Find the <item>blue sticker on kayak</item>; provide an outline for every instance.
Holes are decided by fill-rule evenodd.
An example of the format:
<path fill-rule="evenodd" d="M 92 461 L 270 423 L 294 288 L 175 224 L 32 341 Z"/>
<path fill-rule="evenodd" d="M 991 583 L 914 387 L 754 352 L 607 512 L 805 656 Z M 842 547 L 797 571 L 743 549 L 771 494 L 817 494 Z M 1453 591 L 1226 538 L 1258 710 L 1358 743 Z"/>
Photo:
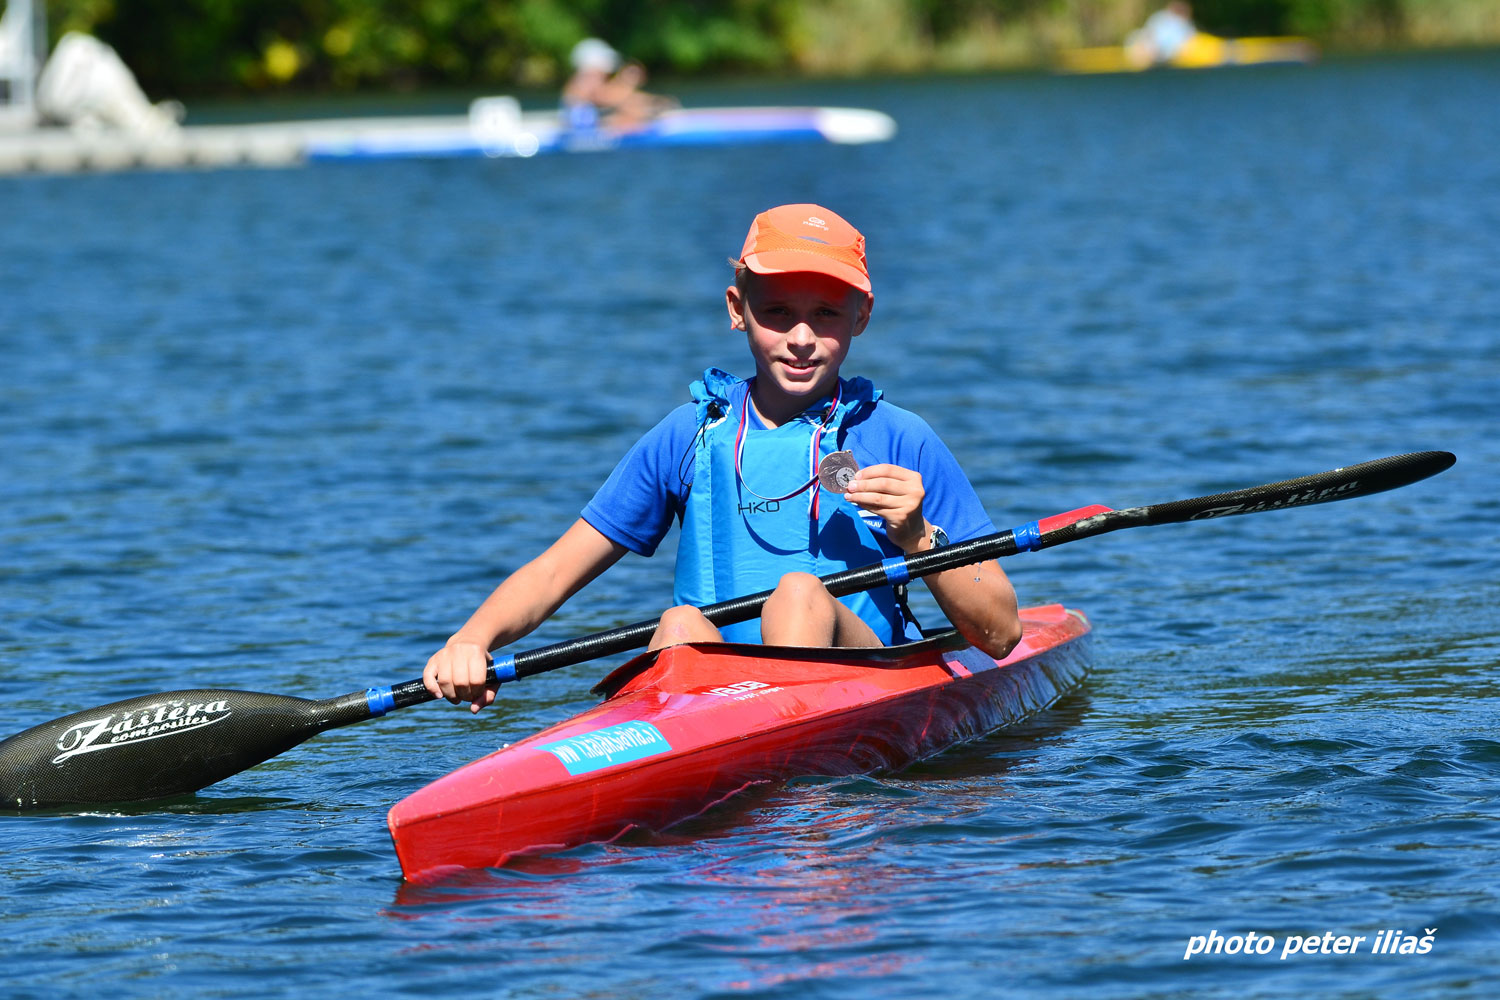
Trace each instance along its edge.
<path fill-rule="evenodd" d="M 670 751 L 672 747 L 659 730 L 649 723 L 641 721 L 623 723 L 559 741 L 541 745 L 540 749 L 553 753 L 562 763 L 571 775 L 583 774 Z"/>

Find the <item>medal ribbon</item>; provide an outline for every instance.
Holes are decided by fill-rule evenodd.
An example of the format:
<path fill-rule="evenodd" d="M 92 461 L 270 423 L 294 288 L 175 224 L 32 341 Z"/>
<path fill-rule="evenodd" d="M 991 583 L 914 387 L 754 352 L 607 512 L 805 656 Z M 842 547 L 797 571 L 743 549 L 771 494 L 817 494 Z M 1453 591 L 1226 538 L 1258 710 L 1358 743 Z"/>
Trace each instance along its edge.
<path fill-rule="evenodd" d="M 838 383 L 832 402 L 825 412 L 822 420 L 812 433 L 810 448 L 810 479 L 796 489 L 780 497 L 769 497 L 761 495 L 748 485 L 742 473 L 742 456 L 750 407 L 750 388 L 747 383 L 735 441 L 734 459 L 736 475 L 741 486 L 758 499 L 769 502 L 781 502 L 792 498 L 818 484 L 819 453 L 821 438 L 837 412 L 841 400 L 842 384 Z M 820 490 L 813 488 L 809 498 L 809 516 L 814 522 L 818 519 Z"/>

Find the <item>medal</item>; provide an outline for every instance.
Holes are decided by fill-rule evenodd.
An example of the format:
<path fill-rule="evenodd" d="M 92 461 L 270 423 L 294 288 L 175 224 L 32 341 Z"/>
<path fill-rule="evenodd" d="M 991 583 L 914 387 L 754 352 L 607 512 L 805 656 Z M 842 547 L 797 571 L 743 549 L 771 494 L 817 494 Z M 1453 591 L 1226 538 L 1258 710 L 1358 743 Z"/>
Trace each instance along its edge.
<path fill-rule="evenodd" d="M 818 467 L 818 479 L 823 488 L 831 492 L 841 494 L 846 493 L 850 482 L 854 479 L 859 467 L 851 451 L 836 451 L 823 458 Z"/>

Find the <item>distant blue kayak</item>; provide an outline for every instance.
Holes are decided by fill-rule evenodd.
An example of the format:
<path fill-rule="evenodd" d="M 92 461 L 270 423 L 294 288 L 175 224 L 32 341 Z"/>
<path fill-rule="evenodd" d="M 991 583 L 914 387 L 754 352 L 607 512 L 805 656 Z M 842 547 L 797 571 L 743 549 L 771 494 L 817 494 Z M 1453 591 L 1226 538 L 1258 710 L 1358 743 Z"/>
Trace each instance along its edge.
<path fill-rule="evenodd" d="M 381 128 L 372 124 L 357 131 L 326 137 L 310 137 L 304 149 L 308 160 L 353 160 L 415 158 L 526 157 L 546 153 L 603 151 L 636 148 L 806 142 L 859 143 L 886 141 L 896 133 L 895 121 L 881 112 L 866 109 L 793 107 L 678 109 L 630 129 L 603 127 L 580 130 L 565 128 L 556 113 L 518 114 L 512 106 L 498 104 L 488 116 L 480 106 L 467 118 L 396 120 Z"/>
<path fill-rule="evenodd" d="M 175 127 L 154 133 L 41 127 L 0 133 L 0 175 L 31 172 L 50 173 L 144 169 L 287 167 L 314 161 L 367 161 L 422 158 L 529 157 L 543 153 L 594 152 L 633 148 L 813 142 L 865 143 L 889 140 L 897 128 L 892 118 L 875 110 L 812 107 L 706 108 L 673 110 L 635 127 L 565 128 L 556 112 L 523 113 L 514 98 L 503 96 L 475 100 L 467 115 L 326 119 Z"/>

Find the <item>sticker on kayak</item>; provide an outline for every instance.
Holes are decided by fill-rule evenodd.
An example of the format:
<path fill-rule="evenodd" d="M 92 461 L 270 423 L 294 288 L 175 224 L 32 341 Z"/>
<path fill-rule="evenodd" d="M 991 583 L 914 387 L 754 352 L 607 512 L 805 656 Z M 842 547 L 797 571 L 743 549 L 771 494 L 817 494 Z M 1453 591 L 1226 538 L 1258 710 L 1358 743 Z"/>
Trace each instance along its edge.
<path fill-rule="evenodd" d="M 608 727 L 589 733 L 542 745 L 540 749 L 553 753 L 572 775 L 583 774 L 670 751 L 673 747 L 650 722 L 632 721 Z"/>

